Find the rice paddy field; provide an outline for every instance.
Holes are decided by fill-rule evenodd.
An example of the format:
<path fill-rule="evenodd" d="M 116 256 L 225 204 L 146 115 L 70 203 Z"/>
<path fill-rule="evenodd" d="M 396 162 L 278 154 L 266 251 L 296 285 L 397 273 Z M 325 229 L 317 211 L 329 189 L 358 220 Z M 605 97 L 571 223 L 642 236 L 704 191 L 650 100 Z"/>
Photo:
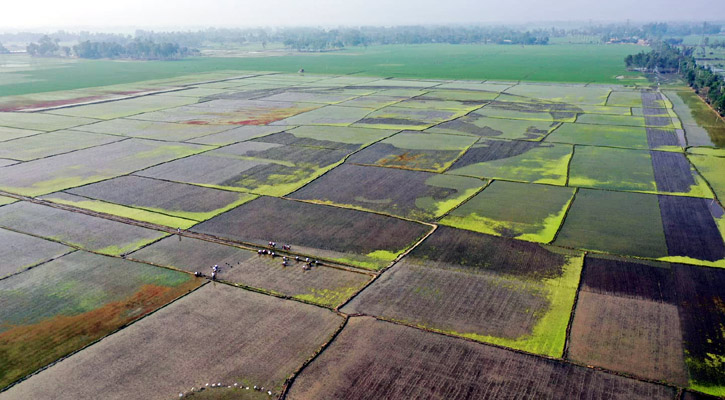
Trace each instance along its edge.
<path fill-rule="evenodd" d="M 113 399 L 292 399 L 525 398 L 691 399 L 725 396 L 725 124 L 690 91 L 606 78 L 586 79 L 563 70 L 555 74 L 490 71 L 488 80 L 455 68 L 447 77 L 433 67 L 417 74 L 361 65 L 372 77 L 334 69 L 299 75 L 288 58 L 274 72 L 263 56 L 240 67 L 233 60 L 205 66 L 171 62 L 167 72 L 134 71 L 121 81 L 89 86 L 70 81 L 52 86 L 43 65 L 23 71 L 25 78 L 0 98 L 0 399 Z M 422 49 L 411 46 L 398 48 L 403 63 L 422 60 Z M 348 53 L 304 57 L 306 70 L 326 57 L 354 57 Z M 524 52 L 511 45 L 503 57 L 520 57 Z M 367 61 L 389 57 L 371 48 Z M 97 67 L 81 62 L 67 69 Z"/>

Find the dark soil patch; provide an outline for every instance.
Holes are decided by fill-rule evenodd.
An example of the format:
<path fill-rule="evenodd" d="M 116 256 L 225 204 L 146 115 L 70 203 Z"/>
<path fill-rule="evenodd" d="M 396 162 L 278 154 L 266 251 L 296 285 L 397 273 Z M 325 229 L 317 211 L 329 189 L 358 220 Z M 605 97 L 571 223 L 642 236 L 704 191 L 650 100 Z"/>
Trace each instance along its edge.
<path fill-rule="evenodd" d="M 327 350 L 303 371 L 292 386 L 288 398 L 293 399 L 491 399 L 546 398 L 597 398 L 641 400 L 674 398 L 674 390 L 667 387 L 633 380 L 595 370 L 512 352 L 366 318 L 352 318 L 346 327 Z"/>
<path fill-rule="evenodd" d="M 68 192 L 74 194 L 123 205 L 161 209 L 173 211 L 194 212 L 207 212 L 219 209 L 239 200 L 240 194 L 185 184 L 165 181 L 136 176 L 125 176 L 69 190 Z"/>
<path fill-rule="evenodd" d="M 508 158 L 523 154 L 532 149 L 540 147 L 553 147 L 552 145 L 529 141 L 508 141 L 488 140 L 482 139 L 479 143 L 470 148 L 462 157 L 453 164 L 452 169 L 458 169 L 469 165 Z"/>
<path fill-rule="evenodd" d="M 677 300 L 676 284 L 669 264 L 659 263 L 634 262 L 630 259 L 611 257 L 611 258 L 586 256 L 584 271 L 582 278 L 582 290 L 605 295 L 639 299 L 676 304 Z"/>
<path fill-rule="evenodd" d="M 705 386 L 725 386 L 725 368 L 715 360 L 725 358 L 725 338 L 723 334 L 723 328 L 725 324 L 725 270 L 720 269 L 678 265 L 675 269 L 675 279 L 678 283 L 678 292 L 680 296 L 680 318 L 683 329 L 683 337 L 687 364 L 692 381 L 697 384 Z"/>
<path fill-rule="evenodd" d="M 471 333 L 502 338 L 514 339 L 531 334 L 540 317 L 549 310 L 550 302 L 545 291 L 536 283 L 521 280 L 496 273 L 470 270 L 460 271 L 436 267 L 434 262 L 421 265 L 405 259 L 355 298 L 342 310 L 346 312 L 380 316 L 427 327 L 462 334 Z"/>
<path fill-rule="evenodd" d="M 658 191 L 665 192 L 674 192 L 685 193 L 689 192 L 691 186 L 695 185 L 696 181 L 692 175 L 692 168 L 688 160 L 685 155 L 681 153 L 657 151 L 652 151 L 651 155 L 655 179 Z"/>
<path fill-rule="evenodd" d="M 536 280 L 555 278 L 561 276 L 566 259 L 564 255 L 553 252 L 538 244 L 496 237 L 448 227 L 440 226 L 433 235 L 429 237 L 407 257 L 418 263 L 436 263 L 439 267 L 468 270 L 490 271 L 530 278 Z"/>
<path fill-rule="evenodd" d="M 430 229 L 425 225 L 370 213 L 268 197 L 261 197 L 196 226 L 194 230 L 232 239 L 263 244 L 271 240 L 281 243 L 333 251 L 365 254 L 378 250 L 398 251 L 407 247 Z"/>
<path fill-rule="evenodd" d="M 658 196 L 669 256 L 684 256 L 701 260 L 714 261 L 725 258 L 725 244 L 707 204 L 713 200 L 676 196 Z"/>
<path fill-rule="evenodd" d="M 657 148 L 663 146 L 680 146 L 680 143 L 676 133 L 674 130 L 669 130 L 653 128 L 646 128 L 648 144 L 651 149 Z"/>
<path fill-rule="evenodd" d="M 430 197 L 434 200 L 442 200 L 460 193 L 456 189 L 428 186 L 425 182 L 436 175 L 432 173 L 388 168 L 369 167 L 346 164 L 337 167 L 323 176 L 294 193 L 290 197 L 299 199 L 328 201 L 339 204 L 357 205 L 365 208 L 403 216 L 419 216 L 426 213 L 430 219 L 433 210 L 427 210 L 417 206 L 416 200 L 423 197 Z"/>
<path fill-rule="evenodd" d="M 260 142 L 273 143 L 277 144 L 309 147 L 339 150 L 343 150 L 348 152 L 352 152 L 360 148 L 361 144 L 353 144 L 337 142 L 334 141 L 320 140 L 310 138 L 298 137 L 293 134 L 286 132 L 280 132 L 260 138 L 254 139 L 251 141 Z"/>

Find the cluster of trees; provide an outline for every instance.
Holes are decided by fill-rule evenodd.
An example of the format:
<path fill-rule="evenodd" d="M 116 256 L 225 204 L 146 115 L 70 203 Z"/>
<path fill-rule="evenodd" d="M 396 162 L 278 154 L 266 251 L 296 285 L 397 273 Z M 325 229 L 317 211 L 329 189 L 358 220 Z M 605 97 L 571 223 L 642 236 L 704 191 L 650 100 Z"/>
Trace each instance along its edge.
<path fill-rule="evenodd" d="M 6 54 L 10 52 L 7 48 L 2 45 L 2 43 L 0 43 L 0 54 Z"/>
<path fill-rule="evenodd" d="M 27 52 L 32 56 L 40 56 L 44 57 L 59 56 L 70 56 L 71 50 L 69 46 L 59 46 L 60 39 L 56 38 L 52 39 L 48 35 L 41 37 L 38 43 L 30 43 L 26 48 Z"/>
<path fill-rule="evenodd" d="M 354 46 L 366 46 L 376 44 L 384 45 L 391 44 L 422 44 L 433 43 L 466 44 L 494 43 L 501 44 L 542 45 L 548 44 L 549 38 L 548 31 L 541 30 L 531 31 L 523 31 L 501 27 L 476 27 L 440 26 L 436 27 L 414 26 L 400 26 L 396 27 L 373 27 L 330 29 L 331 30 L 309 28 L 285 29 L 276 34 L 286 46 L 299 50 L 317 51 Z"/>
<path fill-rule="evenodd" d="M 75 56 L 81 58 L 97 59 L 102 58 L 118 58 L 148 60 L 171 60 L 200 54 L 198 50 L 180 46 L 175 43 L 157 43 L 150 40 L 134 40 L 123 44 L 115 42 L 93 42 L 88 40 L 81 42 L 73 47 L 61 46 L 59 38 L 51 38 L 47 35 L 40 38 L 39 43 L 30 43 L 26 48 L 28 53 L 32 56 L 41 56 L 46 57 L 59 56 L 64 57 Z"/>
<path fill-rule="evenodd" d="M 441 43 L 459 44 L 466 43 L 487 43 L 541 45 L 549 43 L 549 32 L 544 30 L 524 31 L 509 27 L 457 26 L 398 26 L 396 27 L 351 27 L 332 29 L 310 28 L 250 29 L 210 29 L 193 32 L 170 32 L 136 31 L 135 37 L 158 41 L 172 41 L 188 46 L 200 47 L 210 43 L 238 44 L 251 43 L 265 43 L 275 42 L 282 43 L 287 47 L 301 51 L 322 51 L 369 45 Z"/>
<path fill-rule="evenodd" d="M 664 69 L 678 71 L 693 89 L 710 104 L 716 111 L 725 117 L 725 81 L 722 76 L 715 73 L 707 66 L 698 65 L 692 54 L 692 48 L 681 50 L 666 43 L 660 43 L 652 52 L 626 56 L 625 61 L 628 67 L 636 67 L 651 70 L 657 69 L 661 71 Z"/>
<path fill-rule="evenodd" d="M 636 68 L 641 69 L 647 72 L 652 72 L 657 71 L 661 73 L 667 73 L 679 71 L 682 59 L 686 54 L 674 47 L 666 43 L 663 43 L 657 46 L 655 50 L 648 52 L 642 52 L 632 55 L 625 56 L 625 63 L 628 68 Z M 692 49 L 686 50 L 688 56 L 692 54 Z"/>
<path fill-rule="evenodd" d="M 112 42 L 97 42 L 85 41 L 73 46 L 73 52 L 77 57 L 93 59 L 106 58 L 117 58 L 151 60 L 168 60 L 177 59 L 200 54 L 199 50 L 183 47 L 175 43 L 166 42 L 162 43 L 157 43 L 150 40 L 135 40 L 124 45 Z"/>
<path fill-rule="evenodd" d="M 696 34 L 717 34 L 721 32 L 724 25 L 716 23 L 706 23 L 650 23 L 639 25 L 627 23 L 623 24 L 618 24 L 596 25 L 571 29 L 563 32 L 563 36 L 572 34 L 596 36 L 601 38 L 602 42 L 611 42 L 611 41 L 636 43 L 639 39 L 658 40 L 667 37 L 679 37 Z M 556 36 L 562 36 L 561 32 Z"/>

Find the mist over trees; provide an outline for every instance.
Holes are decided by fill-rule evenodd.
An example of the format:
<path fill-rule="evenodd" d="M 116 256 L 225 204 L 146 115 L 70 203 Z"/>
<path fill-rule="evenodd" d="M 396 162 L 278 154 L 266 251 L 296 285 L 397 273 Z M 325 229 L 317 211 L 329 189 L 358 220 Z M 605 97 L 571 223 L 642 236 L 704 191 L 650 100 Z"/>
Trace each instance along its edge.
<path fill-rule="evenodd" d="M 167 60 L 178 59 L 201 54 L 198 50 L 180 46 L 178 44 L 169 42 L 157 43 L 150 40 L 135 40 L 124 45 L 112 42 L 97 42 L 85 41 L 73 46 L 73 52 L 77 57 L 90 59 L 111 58 L 141 59 L 144 60 Z"/>
<path fill-rule="evenodd" d="M 122 44 L 114 42 L 92 42 L 88 40 L 71 47 L 59 45 L 60 39 L 47 36 L 40 37 L 38 43 L 32 42 L 25 48 L 30 56 L 53 57 L 64 57 L 75 56 L 81 58 L 96 59 L 105 58 L 114 59 L 119 58 L 145 60 L 172 60 L 200 54 L 198 50 L 180 46 L 175 43 L 157 43 L 150 40 L 135 40 Z"/>

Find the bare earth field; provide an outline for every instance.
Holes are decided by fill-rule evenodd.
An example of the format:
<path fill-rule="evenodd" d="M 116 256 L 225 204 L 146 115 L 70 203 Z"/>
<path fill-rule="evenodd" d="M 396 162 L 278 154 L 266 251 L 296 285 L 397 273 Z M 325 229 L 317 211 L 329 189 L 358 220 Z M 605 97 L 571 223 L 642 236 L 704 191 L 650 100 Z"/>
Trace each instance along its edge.
<path fill-rule="evenodd" d="M 725 124 L 691 92 L 661 90 L 642 80 L 600 84 L 470 80 L 460 81 L 221 70 L 209 73 L 111 85 L 0 96 L 0 399 L 484 399 L 488 398 L 693 399 L 725 395 L 725 209 L 725 156 L 718 126 Z"/>

